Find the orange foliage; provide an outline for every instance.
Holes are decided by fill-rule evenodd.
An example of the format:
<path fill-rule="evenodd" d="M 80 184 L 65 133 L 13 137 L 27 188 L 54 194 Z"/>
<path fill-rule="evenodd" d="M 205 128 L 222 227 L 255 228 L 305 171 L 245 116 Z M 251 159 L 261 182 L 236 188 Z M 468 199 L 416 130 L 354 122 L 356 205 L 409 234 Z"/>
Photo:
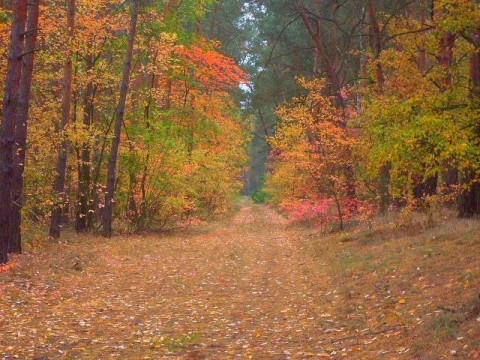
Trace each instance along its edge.
<path fill-rule="evenodd" d="M 190 48 L 178 47 L 176 52 L 183 61 L 187 70 L 192 71 L 192 80 L 199 82 L 204 88 L 211 89 L 225 90 L 246 82 L 246 74 L 236 65 L 234 60 L 221 54 L 215 50 L 215 44 L 210 44 L 203 42 L 199 46 L 195 45 Z"/>
<path fill-rule="evenodd" d="M 303 218 L 306 211 L 311 215 L 315 213 L 322 217 L 331 218 L 332 208 L 339 219 L 350 216 L 353 208 L 351 203 L 353 199 L 348 198 L 347 190 L 348 182 L 346 170 L 351 158 L 351 148 L 355 140 L 349 136 L 344 125 L 346 113 L 350 113 L 334 107 L 331 98 L 323 95 L 325 84 L 323 80 L 317 79 L 310 82 L 300 79 L 300 83 L 309 93 L 304 97 L 295 99 L 290 103 L 280 107 L 277 111 L 280 120 L 277 126 L 275 136 L 269 140 L 272 147 L 271 161 L 271 174 L 267 182 L 267 191 L 273 195 L 274 200 L 295 218 Z"/>
<path fill-rule="evenodd" d="M 5 272 L 7 272 L 16 266 L 16 263 L 8 263 L 6 264 L 0 264 L 0 273 Z"/>

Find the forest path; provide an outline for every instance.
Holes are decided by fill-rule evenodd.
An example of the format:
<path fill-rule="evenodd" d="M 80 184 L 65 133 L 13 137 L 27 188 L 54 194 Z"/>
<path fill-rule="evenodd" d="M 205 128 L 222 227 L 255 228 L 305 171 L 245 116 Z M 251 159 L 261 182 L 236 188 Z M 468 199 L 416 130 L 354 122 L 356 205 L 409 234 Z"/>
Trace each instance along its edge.
<path fill-rule="evenodd" d="M 325 268 L 316 256 L 307 256 L 293 229 L 288 229 L 286 220 L 266 206 L 253 204 L 243 198 L 238 213 L 228 221 L 182 233 L 105 239 L 81 237 L 34 255 L 22 255 L 18 260 L 19 264 L 9 273 L 0 275 L 0 354 L 5 359 L 200 359 L 299 359 L 340 356 L 344 344 L 332 344 L 332 338 L 346 336 L 332 313 L 338 305 L 338 296 Z"/>

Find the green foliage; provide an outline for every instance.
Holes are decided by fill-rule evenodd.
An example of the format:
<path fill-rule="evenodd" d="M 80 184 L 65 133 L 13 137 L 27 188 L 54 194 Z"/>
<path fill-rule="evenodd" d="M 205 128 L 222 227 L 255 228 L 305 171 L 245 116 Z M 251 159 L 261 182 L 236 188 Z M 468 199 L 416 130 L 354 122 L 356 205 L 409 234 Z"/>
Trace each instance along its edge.
<path fill-rule="evenodd" d="M 177 351 L 183 349 L 192 344 L 196 344 L 199 334 L 196 330 L 187 334 L 177 338 L 167 336 L 155 337 L 150 340 L 150 344 L 151 348 L 166 347 L 170 351 Z"/>
<path fill-rule="evenodd" d="M 259 178 L 258 184 L 255 189 L 250 195 L 250 197 L 254 203 L 258 204 L 262 204 L 266 202 L 273 197 L 267 192 L 265 186 L 266 176 L 263 176 Z"/>
<path fill-rule="evenodd" d="M 461 314 L 451 313 L 441 313 L 434 318 L 431 322 L 431 328 L 435 336 L 435 337 L 446 340 L 456 337 L 459 331 L 459 325 L 462 320 Z"/>
<path fill-rule="evenodd" d="M 263 186 L 261 187 L 256 189 L 250 196 L 250 197 L 254 203 L 258 204 L 262 204 L 264 203 L 271 198 L 271 195 L 265 191 L 264 187 Z"/>
<path fill-rule="evenodd" d="M 275 113 L 277 106 L 303 91 L 295 80 L 295 76 L 310 76 L 312 65 L 311 46 L 308 41 L 305 30 L 295 18 L 294 3 L 290 1 L 247 1 L 227 0 L 213 3 L 202 24 L 202 30 L 209 37 L 219 41 L 221 51 L 238 60 L 241 68 L 249 74 L 248 91 L 240 91 L 235 94 L 235 99 L 243 105 L 243 113 L 252 120 L 252 139 L 249 149 L 249 169 L 244 176 L 246 193 L 254 192 L 260 179 L 267 171 L 267 157 L 270 150 L 266 137 L 273 135 L 278 118 Z"/>
<path fill-rule="evenodd" d="M 10 21 L 11 20 L 10 13 L 5 10 L 0 8 L 0 23 L 4 24 L 8 24 Z"/>
<path fill-rule="evenodd" d="M 386 80 L 383 93 L 378 94 L 372 86 L 366 94 L 363 104 L 362 124 L 366 135 L 358 151 L 366 155 L 367 172 L 374 180 L 378 175 L 381 166 L 390 166 L 390 185 L 392 194 L 399 197 L 411 195 L 414 187 L 432 176 L 438 176 L 442 185 L 442 176 L 451 169 L 478 171 L 479 141 L 476 131 L 478 103 L 470 100 L 467 80 L 464 75 L 469 64 L 465 61 L 460 61 L 449 69 L 449 74 L 444 73 L 444 67 L 433 65 L 428 76 L 424 76 L 418 69 L 415 60 L 408 52 L 395 49 L 383 50 L 379 60 L 386 75 Z M 455 56 L 465 59 L 466 43 L 458 39 Z M 446 75 L 450 77 L 450 83 L 444 88 L 438 88 L 436 84 L 445 82 Z M 412 39 L 407 38 L 402 41 L 408 48 Z M 372 64 L 372 74 L 375 70 L 376 64 Z M 439 43 L 439 39 L 430 39 Z M 433 58 L 428 61 L 434 62 Z"/>

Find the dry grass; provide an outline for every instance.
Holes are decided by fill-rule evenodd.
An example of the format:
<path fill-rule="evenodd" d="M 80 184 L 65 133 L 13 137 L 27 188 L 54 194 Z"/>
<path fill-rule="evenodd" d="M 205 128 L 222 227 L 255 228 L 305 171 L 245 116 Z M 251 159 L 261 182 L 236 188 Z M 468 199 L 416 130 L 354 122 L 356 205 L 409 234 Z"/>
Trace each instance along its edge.
<path fill-rule="evenodd" d="M 319 231 L 288 226 L 287 222 L 268 208 L 244 201 L 236 215 L 223 222 L 183 232 L 142 236 L 122 236 L 109 240 L 88 236 L 66 235 L 62 243 L 49 243 L 36 234 L 28 253 L 14 258 L 15 267 L 0 274 L 0 359 L 234 359 L 302 359 L 323 357 L 357 359 L 480 359 L 480 225 L 477 221 L 459 220 L 442 213 L 433 225 L 417 214 L 394 215 L 351 227 L 348 232 L 325 236 Z"/>
<path fill-rule="evenodd" d="M 458 220 L 450 214 L 439 216 L 434 224 L 424 222 L 421 214 L 412 213 L 407 216 L 395 214 L 375 219 L 373 224 L 357 226 L 349 232 L 327 236 L 301 235 L 298 241 L 305 256 L 311 256 L 326 272 L 337 299 L 332 304 L 345 328 L 353 329 L 359 333 L 374 334 L 379 330 L 398 326 L 400 332 L 396 341 L 388 333 L 373 337 L 376 345 L 368 344 L 369 340 L 361 342 L 365 352 L 357 358 L 376 358 L 373 349 L 386 358 L 442 359 L 451 358 L 480 358 L 480 240 L 480 224 L 474 220 Z"/>

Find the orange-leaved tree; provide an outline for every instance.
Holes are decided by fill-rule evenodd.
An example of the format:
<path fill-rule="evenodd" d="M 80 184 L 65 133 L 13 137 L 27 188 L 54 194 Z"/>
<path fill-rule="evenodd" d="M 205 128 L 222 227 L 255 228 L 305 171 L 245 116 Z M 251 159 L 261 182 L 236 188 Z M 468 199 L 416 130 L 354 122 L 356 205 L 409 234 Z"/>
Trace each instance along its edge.
<path fill-rule="evenodd" d="M 342 230 L 344 219 L 352 214 L 352 208 L 351 200 L 348 196 L 348 187 L 349 175 L 345 172 L 349 167 L 351 159 L 351 150 L 354 140 L 348 133 L 344 125 L 346 113 L 334 105 L 334 99 L 324 95 L 325 79 L 315 79 L 308 82 L 300 78 L 299 83 L 308 91 L 306 96 L 295 99 L 279 108 L 277 112 L 279 119 L 275 134 L 270 140 L 272 148 L 272 157 L 271 173 L 267 180 L 267 191 L 272 195 L 274 200 L 295 219 L 302 220 L 338 220 Z"/>

